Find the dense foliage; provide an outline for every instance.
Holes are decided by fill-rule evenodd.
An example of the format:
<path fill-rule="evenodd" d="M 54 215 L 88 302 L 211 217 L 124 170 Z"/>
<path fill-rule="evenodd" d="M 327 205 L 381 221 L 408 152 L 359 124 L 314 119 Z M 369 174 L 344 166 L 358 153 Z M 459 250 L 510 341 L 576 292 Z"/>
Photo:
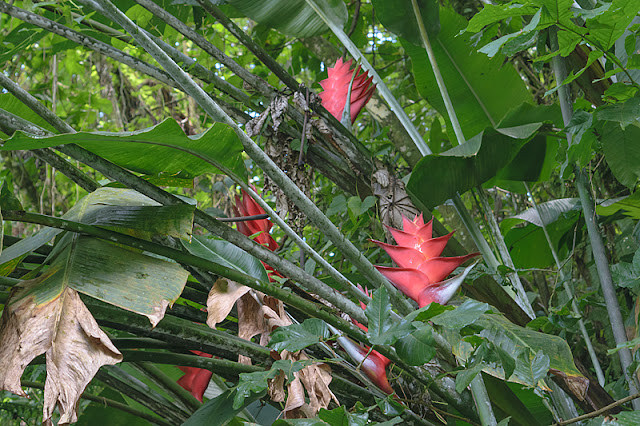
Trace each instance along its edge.
<path fill-rule="evenodd" d="M 640 175 L 640 2 L 633 0 L 515 0 L 511 2 L 412 0 L 112 0 L 43 1 L 0 1 L 0 183 L 0 209 L 3 232 L 0 259 L 0 423 L 5 424 L 277 424 L 480 424 L 484 425 L 631 424 L 639 422 L 640 200 L 637 191 Z"/>

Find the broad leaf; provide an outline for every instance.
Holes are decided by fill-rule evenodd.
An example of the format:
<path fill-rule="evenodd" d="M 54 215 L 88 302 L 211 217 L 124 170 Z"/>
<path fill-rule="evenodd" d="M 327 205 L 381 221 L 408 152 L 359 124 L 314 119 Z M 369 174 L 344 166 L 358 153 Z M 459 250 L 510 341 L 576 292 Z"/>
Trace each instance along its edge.
<path fill-rule="evenodd" d="M 383 25 L 388 30 L 418 46 L 422 47 L 423 43 L 411 0 L 396 0 L 392 2 L 384 0 L 373 0 L 373 4 L 378 18 Z M 435 0 L 417 0 L 424 25 L 430 36 L 436 36 L 440 30 L 439 13 L 439 3 Z"/>
<path fill-rule="evenodd" d="M 324 22 L 308 4 L 305 0 L 232 0 L 228 2 L 248 17 L 268 27 L 274 28 L 286 34 L 301 38 L 316 36 L 325 32 L 329 29 Z M 348 15 L 346 6 L 342 0 L 316 0 L 317 4 L 328 14 L 332 17 L 333 22 L 342 27 L 346 24 Z"/>
<path fill-rule="evenodd" d="M 489 126 L 495 126 L 514 105 L 531 101 L 531 96 L 517 71 L 509 63 L 505 64 L 504 57 L 498 54 L 492 59 L 474 50 L 468 33 L 459 34 L 467 25 L 466 20 L 451 9 L 441 7 L 440 12 L 441 32 L 431 40 L 435 56 L 461 126 L 466 139 L 470 139 Z M 425 50 L 404 41 L 403 45 L 407 53 L 411 56 L 416 84 L 420 93 L 447 121 L 447 127 L 451 139 L 453 135 L 444 104 Z"/>
<path fill-rule="evenodd" d="M 330 338 L 332 334 L 325 322 L 319 319 L 313 318 L 305 319 L 301 324 L 294 324 L 284 327 L 280 327 L 273 331 L 271 335 L 270 347 L 279 352 L 286 350 L 290 352 L 295 352 Z"/>
<path fill-rule="evenodd" d="M 432 154 L 424 157 L 415 167 L 408 184 L 407 189 L 410 194 L 427 208 L 433 207 L 441 204 L 452 197 L 457 193 L 463 193 L 474 187 L 482 184 L 495 176 L 499 170 L 508 164 L 527 141 L 511 138 L 492 129 L 487 130 L 463 144 L 437 155 Z"/>
<path fill-rule="evenodd" d="M 220 173 L 233 174 L 241 178 L 246 178 L 246 171 L 241 155 L 243 148 L 237 136 L 231 127 L 218 122 L 201 135 L 186 136 L 175 120 L 168 119 L 157 125 L 140 131 L 115 133 L 101 132 L 82 132 L 39 138 L 33 138 L 19 131 L 3 145 L 0 150 L 29 150 L 68 144 L 76 144 L 118 165 L 136 172 L 154 176 L 158 175 L 191 179 L 205 173 Z"/>
<path fill-rule="evenodd" d="M 244 397 L 241 405 L 235 408 L 233 403 L 237 394 L 237 390 L 233 389 L 224 392 L 215 398 L 208 401 L 193 414 L 182 426 L 203 426 L 213 424 L 217 424 L 222 425 L 227 423 L 250 404 L 264 396 L 267 390 L 264 390 Z"/>
<path fill-rule="evenodd" d="M 612 172 L 619 182 L 630 188 L 634 188 L 640 178 L 640 128 L 634 125 L 630 125 L 623 129 L 618 125 L 614 123 L 608 123 L 605 127 L 604 133 L 601 137 L 604 154 L 608 164 Z"/>
<path fill-rule="evenodd" d="M 198 235 L 193 237 L 191 242 L 181 241 L 184 247 L 192 254 L 209 260 L 241 272 L 263 281 L 269 281 L 267 273 L 264 267 L 260 261 L 243 250 L 232 244 L 224 240 L 214 239 L 208 236 L 202 236 Z"/>
<path fill-rule="evenodd" d="M 365 313 L 369 321 L 368 326 L 368 335 L 375 338 L 389 329 L 393 324 L 391 317 L 391 306 L 388 294 L 384 287 L 381 287 L 373 293 L 371 302 L 367 306 Z"/>
<path fill-rule="evenodd" d="M 76 405 L 82 392 L 102 365 L 115 364 L 122 360 L 122 355 L 99 327 L 75 290 L 58 285 L 47 279 L 58 271 L 50 271 L 31 281 L 23 281 L 14 291 L 10 300 L 4 308 L 0 328 L 0 389 L 8 390 L 23 396 L 27 395 L 21 390 L 20 380 L 25 368 L 36 356 L 46 353 L 47 373 L 44 399 L 43 422 L 49 424 L 57 403 L 61 415 L 59 423 L 64 424 L 76 422 Z"/>
<path fill-rule="evenodd" d="M 640 219 L 640 192 L 636 190 L 633 194 L 611 200 L 607 200 L 599 205 L 596 206 L 596 211 L 598 215 L 606 216 L 613 215 L 619 211 L 632 218 L 636 219 Z"/>
<path fill-rule="evenodd" d="M 485 312 L 489 310 L 489 305 L 470 299 L 468 299 L 453 310 L 443 312 L 443 313 L 431 318 L 432 322 L 447 328 L 454 329 L 458 329 L 475 323 Z"/>
<path fill-rule="evenodd" d="M 394 346 L 399 357 L 408 364 L 417 366 L 422 365 L 430 361 L 436 355 L 436 347 L 431 326 L 425 325 L 397 341 Z"/>
<path fill-rule="evenodd" d="M 544 225 L 547 226 L 555 221 L 564 213 L 574 210 L 578 207 L 579 199 L 577 198 L 565 198 L 548 201 L 544 203 L 538 204 L 536 209 L 532 207 L 517 215 L 513 216 L 513 218 L 521 219 L 540 227 Z"/>

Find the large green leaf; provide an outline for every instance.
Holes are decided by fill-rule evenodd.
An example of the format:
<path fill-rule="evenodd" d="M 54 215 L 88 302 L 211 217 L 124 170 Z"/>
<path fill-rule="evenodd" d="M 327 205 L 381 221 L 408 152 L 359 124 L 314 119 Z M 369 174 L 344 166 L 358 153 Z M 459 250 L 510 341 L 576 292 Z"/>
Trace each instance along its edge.
<path fill-rule="evenodd" d="M 596 211 L 598 215 L 607 216 L 612 215 L 620 211 L 621 211 L 626 215 L 634 219 L 640 219 L 640 191 L 637 191 L 630 195 L 606 201 L 596 207 Z"/>
<path fill-rule="evenodd" d="M 298 37 L 311 37 L 325 33 L 329 29 L 324 22 L 308 4 L 305 0 L 230 0 L 229 3 L 251 19 L 269 27 L 274 28 L 286 34 Z M 332 16 L 334 22 L 344 28 L 348 15 L 347 8 L 342 0 L 316 0 L 317 4 L 322 7 L 324 12 Z"/>
<path fill-rule="evenodd" d="M 376 16 L 384 26 L 388 30 L 422 48 L 423 44 L 411 0 L 396 0 L 392 1 L 382 0 L 373 0 Z M 421 13 L 423 22 L 426 29 L 430 36 L 436 36 L 440 30 L 439 13 L 439 6 L 437 0 L 418 0 L 417 2 Z"/>
<path fill-rule="evenodd" d="M 635 187 L 640 177 L 640 128 L 635 125 L 629 125 L 623 129 L 616 123 L 607 123 L 605 130 L 601 137 L 602 144 L 605 157 L 610 168 L 615 177 L 624 185 L 630 188 Z"/>
<path fill-rule="evenodd" d="M 173 119 L 168 119 L 157 125 L 140 131 L 112 133 L 104 132 L 80 132 L 73 134 L 56 135 L 42 138 L 33 138 L 19 131 L 2 146 L 0 150 L 29 150 L 74 143 L 108 160 L 133 171 L 154 176 L 158 175 L 191 179 L 204 173 L 218 173 L 222 172 L 246 178 L 246 171 L 241 154 L 243 150 L 241 143 L 231 127 L 218 122 L 201 135 L 187 136 Z"/>
<path fill-rule="evenodd" d="M 233 418 L 250 404 L 264 396 L 267 391 L 263 391 L 244 398 L 243 405 L 234 408 L 233 403 L 238 391 L 234 390 L 228 390 L 216 397 L 208 401 L 193 414 L 182 426 L 203 426 L 215 424 L 216 425 L 224 425 L 230 422 Z"/>
<path fill-rule="evenodd" d="M 482 184 L 496 175 L 500 169 L 509 164 L 527 140 L 514 139 L 493 129 L 487 128 L 484 132 L 465 143 L 440 154 L 434 154 L 423 157 L 415 167 L 407 186 L 408 192 L 428 209 L 443 203 L 458 193 L 462 193 L 474 187 Z"/>
<path fill-rule="evenodd" d="M 177 300 L 185 285 L 188 273 L 174 262 L 145 254 L 137 250 L 122 247 L 106 241 L 71 233 L 66 233 L 57 243 L 47 260 L 49 266 L 29 291 L 21 293 L 21 298 L 33 293 L 37 304 L 43 304 L 58 296 L 68 287 L 95 298 L 148 317 L 154 326 L 163 317 L 166 307 Z M 148 237 L 152 234 L 170 235 L 185 238 L 190 234 L 193 217 L 193 207 L 188 205 L 186 209 L 169 209 L 169 215 L 165 214 L 165 207 L 131 189 L 101 188 L 82 199 L 63 217 L 74 221 L 118 228 L 139 236 Z M 4 262 L 32 250 L 54 236 L 59 232 L 45 229 L 31 239 L 20 241 L 21 246 L 4 258 Z M 114 205 L 124 210 L 122 216 L 113 210 Z M 136 207 L 139 209 L 129 209 L 125 207 Z"/>
<path fill-rule="evenodd" d="M 219 240 L 206 236 L 194 236 L 191 242 L 181 241 L 187 250 L 192 254 L 212 261 L 264 281 L 269 281 L 268 276 L 264 267 L 260 261 L 243 250 L 232 244 L 224 240 Z"/>
<path fill-rule="evenodd" d="M 332 334 L 325 322 L 316 318 L 308 318 L 300 324 L 294 324 L 278 328 L 272 332 L 269 346 L 279 352 L 286 350 L 290 352 L 296 352 L 312 345 L 328 339 Z"/>
<path fill-rule="evenodd" d="M 495 126 L 514 105 L 531 101 L 531 96 L 517 71 L 498 54 L 492 59 L 481 53 L 476 52 L 467 33 L 459 34 L 467 25 L 466 20 L 449 8 L 440 8 L 441 32 L 431 40 L 435 56 L 456 113 L 466 139 L 473 137 L 489 126 Z M 448 132 L 452 135 L 451 128 L 443 101 L 425 50 L 410 43 L 402 42 L 406 52 L 411 56 L 416 84 L 420 93 L 447 121 Z"/>

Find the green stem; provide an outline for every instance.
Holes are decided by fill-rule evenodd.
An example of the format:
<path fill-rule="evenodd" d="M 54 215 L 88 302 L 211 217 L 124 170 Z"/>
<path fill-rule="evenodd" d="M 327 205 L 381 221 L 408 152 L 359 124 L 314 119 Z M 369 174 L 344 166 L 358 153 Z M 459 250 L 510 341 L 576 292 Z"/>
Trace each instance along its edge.
<path fill-rule="evenodd" d="M 489 396 L 484 383 L 481 372 L 476 375 L 476 377 L 471 381 L 470 385 L 471 391 L 475 401 L 482 426 L 497 426 L 497 422 L 495 418 Z"/>
<path fill-rule="evenodd" d="M 487 198 L 486 193 L 480 185 L 476 190 L 478 194 L 481 205 L 485 213 L 490 230 L 495 237 L 497 247 L 503 262 L 506 266 L 515 271 L 515 266 L 511 257 L 492 209 Z M 536 316 L 532 306 L 527 297 L 526 292 L 516 271 L 507 275 L 516 291 L 516 301 L 523 309 L 527 313 L 531 319 L 535 319 Z"/>
<path fill-rule="evenodd" d="M 575 168 L 576 184 L 584 213 L 585 221 L 591 245 L 593 257 L 596 267 L 616 345 L 620 346 L 625 344 L 627 340 L 624 324 L 613 282 L 603 242 L 595 221 L 594 202 L 589 191 L 584 170 L 579 170 L 576 164 Z M 624 347 L 618 351 L 621 366 L 629 389 L 630 394 L 635 394 L 639 388 L 635 374 L 629 371 L 632 361 L 632 356 L 628 347 Z M 565 127 L 570 121 L 573 114 L 573 107 L 568 86 L 559 86 L 558 95 Z M 557 54 L 552 60 L 552 65 L 557 85 L 561 85 L 567 75 L 565 59 Z M 549 31 L 550 46 L 553 51 L 558 50 L 557 28 L 553 27 Z M 634 399 L 633 406 L 635 410 L 640 410 L 640 401 Z M 571 135 L 567 133 L 568 143 L 571 147 Z"/>
<path fill-rule="evenodd" d="M 558 270 L 560 279 L 563 283 L 563 286 L 567 295 L 571 301 L 571 306 L 573 314 L 579 318 L 578 324 L 591 360 L 595 370 L 598 381 L 601 387 L 605 386 L 605 379 L 603 371 L 594 349 L 585 325 L 584 321 L 574 297 L 573 292 L 565 275 L 556 250 L 548 232 L 547 228 L 538 208 L 538 205 L 527 183 L 523 182 L 534 209 L 537 213 L 540 220 L 542 229 L 555 262 Z"/>
<path fill-rule="evenodd" d="M 362 254 L 315 205 L 300 189 L 221 108 L 160 48 L 151 40 L 123 13 L 108 0 L 95 0 L 104 10 L 108 17 L 116 22 L 132 35 L 136 40 L 172 77 L 211 117 L 230 126 L 236 133 L 246 152 L 252 159 L 289 197 L 305 214 L 310 221 L 316 225 L 318 229 L 326 235 L 343 254 L 349 260 L 377 287 L 385 286 L 400 311 L 405 314 L 414 309 L 406 298 L 402 297 L 397 290 Z M 89 0 L 81 0 L 82 4 Z"/>
<path fill-rule="evenodd" d="M 402 124 L 421 153 L 424 155 L 431 153 L 429 148 L 418 131 L 384 82 L 377 73 L 373 66 L 370 64 L 366 58 L 355 45 L 341 27 L 334 22 L 318 5 L 314 0 L 306 0 L 307 2 L 328 26 L 349 52 L 362 66 L 373 77 L 373 81 L 382 95 Z"/>
<path fill-rule="evenodd" d="M 83 399 L 89 400 L 97 403 L 101 405 L 108 406 L 133 415 L 146 420 L 154 424 L 162 426 L 174 426 L 174 423 L 168 421 L 132 407 L 126 404 L 103 397 L 94 395 L 86 392 L 83 392 L 80 397 Z M 44 383 L 22 380 L 21 382 L 22 386 L 43 390 L 45 386 Z"/>

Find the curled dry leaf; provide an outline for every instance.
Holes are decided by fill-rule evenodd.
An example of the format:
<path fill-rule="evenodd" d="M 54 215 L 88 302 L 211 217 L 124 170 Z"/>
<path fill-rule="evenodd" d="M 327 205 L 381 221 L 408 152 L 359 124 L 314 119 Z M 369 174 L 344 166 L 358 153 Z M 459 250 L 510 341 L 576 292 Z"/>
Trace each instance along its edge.
<path fill-rule="evenodd" d="M 46 274 L 36 279 L 24 282 L 12 295 L 3 312 L 0 327 L 0 388 L 23 396 L 27 396 L 21 388 L 20 379 L 26 367 L 36 356 L 46 353 L 46 362 L 47 374 L 44 393 L 43 424 L 52 425 L 51 417 L 57 403 L 61 416 L 58 424 L 67 424 L 77 421 L 76 406 L 81 394 L 102 365 L 112 365 L 122 361 L 122 355 L 100 328 L 80 298 L 76 291 L 67 287 L 54 287 L 44 288 L 39 285 Z"/>
<path fill-rule="evenodd" d="M 223 321 L 230 312 L 237 300 L 250 290 L 250 288 L 220 277 L 215 283 L 208 295 L 207 302 L 207 310 L 208 314 L 207 321 L 207 325 L 212 328 L 215 328 L 217 323 Z"/>
<path fill-rule="evenodd" d="M 406 191 L 404 182 L 393 175 L 386 169 L 379 164 L 378 169 L 373 175 L 373 183 L 374 195 L 379 196 L 380 208 L 382 223 L 390 227 L 399 228 L 403 225 L 403 216 L 408 217 L 414 217 L 421 213 L 418 210 L 412 203 Z M 386 230 L 387 238 L 391 237 L 390 233 Z"/>

